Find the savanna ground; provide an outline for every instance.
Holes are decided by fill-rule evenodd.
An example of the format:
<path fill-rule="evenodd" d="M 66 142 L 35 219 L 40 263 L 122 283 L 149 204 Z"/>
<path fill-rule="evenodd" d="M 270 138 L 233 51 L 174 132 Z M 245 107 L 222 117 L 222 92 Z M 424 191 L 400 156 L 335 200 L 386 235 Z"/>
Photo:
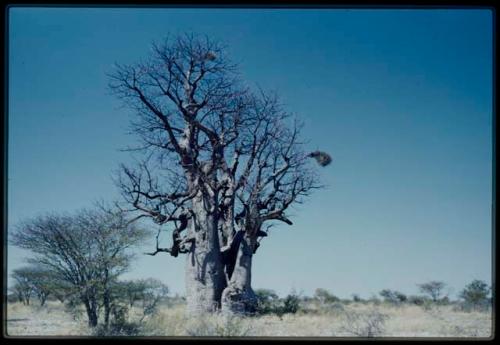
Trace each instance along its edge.
<path fill-rule="evenodd" d="M 206 318 L 187 319 L 185 315 L 184 303 L 162 303 L 156 313 L 143 319 L 140 323 L 141 311 L 135 306 L 129 311 L 128 322 L 140 324 L 139 336 L 211 336 L 234 337 L 353 337 L 451 337 L 455 338 L 470 337 L 488 338 L 492 336 L 492 311 L 464 311 L 452 304 L 448 305 L 419 306 L 410 304 L 392 305 L 384 303 L 378 304 L 366 302 L 335 303 L 326 307 L 313 302 L 302 306 L 297 313 L 280 315 L 272 314 L 241 318 L 233 317 L 227 318 L 222 315 L 217 315 Z M 84 314 L 77 314 L 67 311 L 61 303 L 49 300 L 44 307 L 40 307 L 34 303 L 28 306 L 16 302 L 7 304 L 7 336 L 90 336 L 95 335 L 87 326 Z"/>

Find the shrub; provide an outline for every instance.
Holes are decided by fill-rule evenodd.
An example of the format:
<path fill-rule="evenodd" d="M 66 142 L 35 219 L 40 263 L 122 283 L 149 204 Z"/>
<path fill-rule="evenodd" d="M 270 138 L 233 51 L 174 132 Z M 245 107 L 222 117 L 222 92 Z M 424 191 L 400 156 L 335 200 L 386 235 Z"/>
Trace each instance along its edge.
<path fill-rule="evenodd" d="M 255 293 L 257 300 L 257 308 L 256 313 L 261 315 L 275 312 L 278 307 L 278 302 L 279 298 L 277 294 L 273 290 L 265 289 L 255 289 Z"/>
<path fill-rule="evenodd" d="M 282 314 L 290 313 L 295 314 L 299 309 L 300 302 L 299 297 L 293 293 L 291 294 L 290 294 L 285 297 L 283 306 L 282 310 Z"/>
<path fill-rule="evenodd" d="M 128 322 L 126 321 L 122 322 L 118 322 L 112 321 L 108 327 L 104 325 L 100 324 L 93 329 L 93 334 L 100 337 L 111 336 L 137 336 L 141 334 L 141 328 L 140 324 L 133 322 Z"/>
<path fill-rule="evenodd" d="M 322 288 L 317 288 L 315 291 L 314 295 L 314 299 L 321 303 L 322 304 L 338 302 L 340 299 L 336 296 L 332 294 L 327 290 Z"/>
<path fill-rule="evenodd" d="M 444 296 L 444 297 L 438 300 L 437 303 L 439 305 L 449 305 L 451 302 L 448 296 Z"/>
<path fill-rule="evenodd" d="M 461 291 L 459 296 L 463 301 L 463 309 L 476 309 L 483 310 L 488 308 L 491 304 L 489 297 L 490 291 L 491 290 L 485 282 L 480 280 L 475 280 L 470 283 Z"/>
<path fill-rule="evenodd" d="M 352 298 L 354 302 L 364 302 L 364 301 L 360 296 L 356 294 L 352 294 Z"/>
<path fill-rule="evenodd" d="M 407 301 L 407 296 L 400 292 L 387 289 L 383 289 L 379 294 L 384 298 L 384 301 L 389 303 L 398 305 L 402 303 Z"/>
<path fill-rule="evenodd" d="M 300 308 L 300 296 L 299 296 L 293 292 L 285 297 L 286 298 L 280 300 L 276 294 L 273 290 L 263 289 L 254 290 L 257 298 L 257 307 L 256 314 L 260 315 L 273 313 L 281 317 L 284 314 L 290 313 L 295 314 Z"/>
<path fill-rule="evenodd" d="M 142 327 L 140 322 L 129 322 L 128 319 L 129 313 L 129 309 L 127 305 L 122 305 L 114 304 L 111 309 L 111 321 L 108 326 L 100 324 L 93 330 L 94 336 L 136 336 L 141 334 Z"/>
<path fill-rule="evenodd" d="M 419 306 L 423 306 L 426 302 L 429 299 L 423 296 L 413 295 L 411 296 L 409 296 L 407 300 L 408 303 L 413 304 Z"/>

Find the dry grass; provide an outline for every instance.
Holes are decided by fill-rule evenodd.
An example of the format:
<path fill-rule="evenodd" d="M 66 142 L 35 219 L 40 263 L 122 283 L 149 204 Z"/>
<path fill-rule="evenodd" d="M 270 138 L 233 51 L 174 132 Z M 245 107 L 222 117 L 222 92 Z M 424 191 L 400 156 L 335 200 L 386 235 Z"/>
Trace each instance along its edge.
<path fill-rule="evenodd" d="M 6 331 L 7 335 L 12 336 L 20 335 L 25 336 L 51 336 L 86 335 L 90 334 L 84 317 L 76 317 L 66 312 L 64 307 L 61 303 L 49 301 L 42 307 L 35 305 L 26 306 L 20 303 L 8 303 L 7 307 L 6 316 L 7 326 Z"/>
<path fill-rule="evenodd" d="M 183 305 L 164 306 L 153 316 L 144 320 L 141 333 L 144 336 L 212 336 L 235 337 L 249 336 L 262 337 L 314 337 L 318 336 L 335 337 L 449 337 L 457 338 L 466 337 L 478 337 L 487 338 L 491 336 L 491 312 L 465 312 L 456 310 L 451 306 L 437 306 L 427 309 L 413 305 L 392 306 L 357 303 L 343 304 L 338 303 L 332 307 L 316 309 L 310 307 L 308 312 L 299 312 L 295 314 L 285 314 L 281 318 L 275 315 L 265 315 L 257 317 L 237 318 L 228 318 L 221 315 L 191 319 L 186 318 Z M 26 306 L 16 303 L 8 305 L 7 316 L 7 335 L 90 335 L 84 316 L 76 320 L 64 310 L 63 306 L 57 302 L 48 302 L 47 307 Z M 140 317 L 139 310 L 132 309 L 129 321 L 137 321 Z"/>

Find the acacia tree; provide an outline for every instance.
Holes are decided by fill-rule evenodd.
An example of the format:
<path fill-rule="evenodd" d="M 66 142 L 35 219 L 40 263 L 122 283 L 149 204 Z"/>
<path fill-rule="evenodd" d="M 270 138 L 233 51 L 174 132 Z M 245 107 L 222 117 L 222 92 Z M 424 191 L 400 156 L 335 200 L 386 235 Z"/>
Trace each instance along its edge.
<path fill-rule="evenodd" d="M 262 238 L 267 236 L 267 228 L 277 222 L 292 224 L 286 213 L 287 209 L 319 186 L 317 177 L 309 164 L 311 156 L 324 165 L 330 163 L 330 157 L 322 152 L 305 153 L 299 137 L 300 126 L 282 107 L 276 95 L 263 92 L 254 92 L 243 86 L 236 71 L 236 66 L 230 62 L 222 45 L 205 37 L 183 35 L 159 45 L 154 44 L 152 56 L 147 61 L 131 65 L 118 65 L 110 77 L 110 89 L 137 113 L 131 127 L 141 141 L 140 147 L 128 148 L 143 155 L 136 156 L 136 165 L 122 165 L 116 180 L 130 212 L 137 212 L 137 218 L 148 217 L 160 226 L 154 251 L 150 255 L 165 252 L 175 257 L 182 253 L 186 254 L 186 290 L 188 313 L 212 312 L 221 309 L 238 313 L 254 311 L 257 300 L 251 286 L 252 259 Z M 172 243 L 170 247 L 160 247 L 160 233 L 164 230 L 172 230 Z"/>
<path fill-rule="evenodd" d="M 475 279 L 470 283 L 460 292 L 459 297 L 467 304 L 465 305 L 471 306 L 476 308 L 480 307 L 485 308 L 489 303 L 489 295 L 491 291 L 491 287 L 490 287 L 483 281 Z"/>
<path fill-rule="evenodd" d="M 440 300 L 443 290 L 444 289 L 446 285 L 444 282 L 440 281 L 428 281 L 430 282 L 419 284 L 418 285 L 418 286 L 421 292 L 426 294 L 430 296 L 433 302 L 436 302 Z"/>
<path fill-rule="evenodd" d="M 49 214 L 22 221 L 18 224 L 11 240 L 14 245 L 31 251 L 36 255 L 27 261 L 49 273 L 53 284 L 59 289 L 64 289 L 65 294 L 77 299 L 84 305 L 88 318 L 89 326 L 94 327 L 98 324 L 98 309 L 103 304 L 105 325 L 109 319 L 109 289 L 110 283 L 129 266 L 131 255 L 127 250 L 132 246 L 142 241 L 146 234 L 144 230 L 130 223 L 123 213 L 101 208 L 93 210 L 82 210 L 73 215 L 67 215 Z"/>
<path fill-rule="evenodd" d="M 51 272 L 38 266 L 31 265 L 20 268 L 13 271 L 12 276 L 16 282 L 15 290 L 19 291 L 21 292 L 20 296 L 25 296 L 24 301 L 29 305 L 30 296 L 34 293 L 37 297 L 40 303 L 40 307 L 44 305 L 49 295 L 51 294 L 54 287 L 52 281 Z"/>
<path fill-rule="evenodd" d="M 15 282 L 12 289 L 17 296 L 19 301 L 26 305 L 29 305 L 31 297 L 35 291 L 35 287 L 32 283 L 32 271 L 29 267 L 25 267 L 14 270 L 11 275 Z"/>

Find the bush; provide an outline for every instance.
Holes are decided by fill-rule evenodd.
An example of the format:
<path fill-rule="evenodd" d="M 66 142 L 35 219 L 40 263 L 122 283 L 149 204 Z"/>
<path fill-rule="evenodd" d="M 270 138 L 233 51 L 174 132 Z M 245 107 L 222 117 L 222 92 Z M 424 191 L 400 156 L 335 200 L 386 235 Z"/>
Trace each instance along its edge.
<path fill-rule="evenodd" d="M 463 301 L 463 309 L 475 309 L 484 310 L 490 308 L 491 304 L 489 297 L 490 291 L 491 290 L 485 282 L 480 280 L 474 280 L 463 289 L 460 294 L 460 297 Z"/>
<path fill-rule="evenodd" d="M 413 296 L 409 296 L 407 300 L 408 303 L 413 304 L 419 306 L 423 306 L 428 300 L 429 299 L 423 296 L 411 295 Z"/>
<path fill-rule="evenodd" d="M 336 296 L 332 294 L 327 290 L 326 289 L 318 288 L 317 290 L 316 288 L 314 295 L 314 299 L 321 303 L 322 304 L 332 303 L 340 301 L 340 299 Z"/>
<path fill-rule="evenodd" d="M 300 301 L 298 296 L 292 293 L 293 294 L 290 294 L 285 297 L 283 306 L 282 310 L 282 314 L 291 313 L 291 314 L 295 314 L 299 309 Z"/>
<path fill-rule="evenodd" d="M 389 303 L 398 305 L 407 301 L 407 296 L 400 292 L 387 289 L 383 289 L 379 294 L 384 298 L 384 301 Z"/>
<path fill-rule="evenodd" d="M 360 296 L 356 294 L 352 294 L 353 303 L 354 302 L 359 302 L 357 303 L 364 302 L 364 301 Z"/>
<path fill-rule="evenodd" d="M 292 292 L 283 299 L 280 300 L 274 291 L 265 289 L 259 289 L 255 291 L 257 299 L 257 307 L 256 314 L 260 315 L 273 313 L 280 317 L 284 314 L 290 313 L 295 314 L 300 308 L 300 297 L 296 294 Z"/>
<path fill-rule="evenodd" d="M 128 306 L 116 304 L 112 306 L 111 313 L 112 318 L 110 323 L 108 327 L 105 325 L 100 324 L 93 330 L 94 336 L 136 336 L 141 334 L 141 330 L 142 328 L 141 323 L 133 322 L 128 322 L 129 310 Z"/>
<path fill-rule="evenodd" d="M 279 296 L 272 290 L 266 289 L 256 289 L 255 293 L 257 300 L 257 308 L 256 313 L 261 315 L 275 312 L 279 306 L 278 305 Z"/>
<path fill-rule="evenodd" d="M 439 305 L 447 305 L 451 304 L 451 302 L 448 296 L 444 296 L 443 298 L 439 299 L 436 303 Z"/>

